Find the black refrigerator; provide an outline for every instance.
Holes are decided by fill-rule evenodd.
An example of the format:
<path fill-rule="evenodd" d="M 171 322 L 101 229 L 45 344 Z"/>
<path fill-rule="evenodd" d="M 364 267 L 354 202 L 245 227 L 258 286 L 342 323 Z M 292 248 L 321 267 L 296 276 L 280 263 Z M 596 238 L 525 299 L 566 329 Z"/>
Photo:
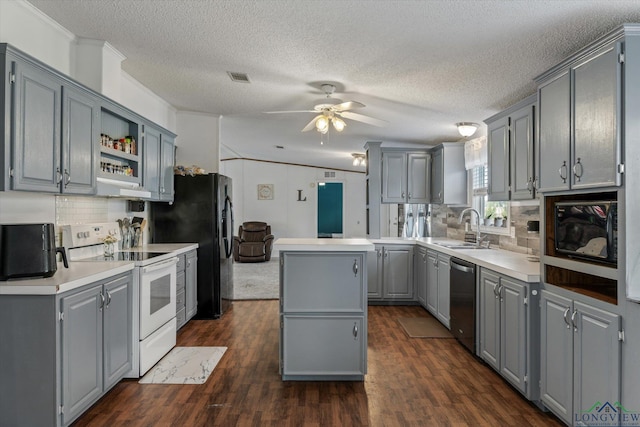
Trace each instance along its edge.
<path fill-rule="evenodd" d="M 232 178 L 219 174 L 213 173 L 204 175 L 188 176 L 175 175 L 174 186 L 174 200 L 172 204 L 155 202 L 151 204 L 150 216 L 151 232 L 152 243 L 198 243 L 197 282 L 197 319 L 217 319 L 226 311 L 231 303 L 233 287 L 233 229 Z"/>

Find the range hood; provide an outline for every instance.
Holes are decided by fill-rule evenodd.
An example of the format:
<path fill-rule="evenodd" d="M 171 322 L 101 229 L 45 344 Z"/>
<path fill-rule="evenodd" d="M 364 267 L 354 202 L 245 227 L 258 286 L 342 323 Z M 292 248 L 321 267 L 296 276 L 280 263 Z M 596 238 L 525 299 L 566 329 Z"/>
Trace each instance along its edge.
<path fill-rule="evenodd" d="M 97 192 L 97 196 L 119 197 L 135 199 L 151 199 L 151 193 L 141 188 L 138 183 L 123 182 L 118 180 L 100 177 L 97 177 L 97 181 L 98 187 Z"/>

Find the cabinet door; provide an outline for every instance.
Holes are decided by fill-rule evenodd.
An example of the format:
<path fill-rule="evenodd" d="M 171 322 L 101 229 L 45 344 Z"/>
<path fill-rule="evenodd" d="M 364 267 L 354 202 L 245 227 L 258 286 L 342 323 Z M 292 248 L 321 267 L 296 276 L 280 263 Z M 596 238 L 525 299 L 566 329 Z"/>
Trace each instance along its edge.
<path fill-rule="evenodd" d="M 163 201 L 173 201 L 174 185 L 174 165 L 175 161 L 174 148 L 174 140 L 172 137 L 162 134 L 161 139 L 160 175 L 160 190 L 159 198 Z"/>
<path fill-rule="evenodd" d="M 500 283 L 497 275 L 487 272 L 482 268 L 480 278 L 480 326 L 479 330 L 480 336 L 480 356 L 491 366 L 498 371 L 500 370 L 500 299 L 498 293 Z"/>
<path fill-rule="evenodd" d="M 619 109 L 620 77 L 621 73 L 616 44 L 612 44 L 572 69 L 574 94 L 573 127 L 574 136 L 571 181 L 573 189 L 620 185 L 622 177 L 616 168 L 620 162 L 621 143 L 618 113 Z"/>
<path fill-rule="evenodd" d="M 62 173 L 60 165 L 61 133 L 62 82 L 50 73 L 24 62 L 15 62 L 16 80 L 14 84 L 12 126 L 14 134 L 12 149 L 12 167 L 13 171 L 11 189 L 47 192 L 59 192 Z"/>
<path fill-rule="evenodd" d="M 515 387 L 523 393 L 526 392 L 527 385 L 525 381 L 529 360 L 527 360 L 527 327 L 526 322 L 527 306 L 524 301 L 527 296 L 527 289 L 526 285 L 505 277 L 501 277 L 500 282 L 501 286 L 500 293 L 501 304 L 500 309 L 500 373 Z"/>
<path fill-rule="evenodd" d="M 573 391 L 573 331 L 570 324 L 572 301 L 543 289 L 541 293 L 541 322 L 540 341 L 541 345 L 540 354 L 541 359 L 540 372 L 540 392 L 542 402 L 567 424 L 572 425 Z"/>
<path fill-rule="evenodd" d="M 160 162 L 161 140 L 160 131 L 145 124 L 144 137 L 144 173 L 143 177 L 144 181 L 144 188 L 151 193 L 151 200 L 160 200 Z"/>
<path fill-rule="evenodd" d="M 574 411 L 578 415 L 587 412 L 592 413 L 594 405 L 598 402 L 614 404 L 620 400 L 620 379 L 621 345 L 617 334 L 620 329 L 620 316 L 596 308 L 579 302 L 574 302 L 574 309 L 576 313 L 573 317 L 574 333 Z"/>
<path fill-rule="evenodd" d="M 427 153 L 410 153 L 407 160 L 408 168 L 408 181 L 407 185 L 408 189 L 407 198 L 407 203 L 429 203 L 430 197 L 430 155 Z"/>
<path fill-rule="evenodd" d="M 536 165 L 537 170 L 536 187 L 541 192 L 550 191 L 568 190 L 570 185 L 569 176 L 571 172 L 570 145 L 570 74 L 567 72 L 542 86 L 538 90 L 538 116 L 539 132 Z"/>
<path fill-rule="evenodd" d="M 104 309 L 104 389 L 107 390 L 121 379 L 132 369 L 133 341 L 133 286 L 132 277 L 128 275 L 104 284 L 104 291 L 105 300 Z"/>
<path fill-rule="evenodd" d="M 365 350 L 366 346 L 366 336 L 364 316 L 323 316 L 283 315 L 283 375 L 363 375 L 366 370 Z"/>
<path fill-rule="evenodd" d="M 509 161 L 510 156 L 509 151 L 509 117 L 503 117 L 488 125 L 489 183 L 488 196 L 489 200 L 509 200 L 510 196 L 509 187 L 509 170 L 510 166 Z"/>
<path fill-rule="evenodd" d="M 405 153 L 401 152 L 384 152 L 382 155 L 382 202 L 387 203 L 406 203 L 407 179 L 407 157 Z"/>
<path fill-rule="evenodd" d="M 421 247 L 417 249 L 417 253 L 414 261 L 415 271 L 414 275 L 415 279 L 415 287 L 418 301 L 422 306 L 426 308 L 427 280 L 427 252 L 426 248 Z"/>
<path fill-rule="evenodd" d="M 103 394 L 103 309 L 102 286 L 96 286 L 61 299 L 61 307 L 63 318 L 61 331 L 62 365 L 62 393 L 61 400 L 64 410 L 61 423 L 65 425 L 81 413 Z"/>
<path fill-rule="evenodd" d="M 99 109 L 96 99 L 80 89 L 68 85 L 63 88 L 62 133 L 62 192 L 70 194 L 95 194 L 97 190 L 97 183 L 96 179 L 99 154 Z"/>
<path fill-rule="evenodd" d="M 401 298 L 402 299 L 413 299 L 414 295 L 413 288 L 413 247 L 396 248 L 388 246 L 384 248 L 383 257 L 384 261 L 383 270 L 384 279 L 383 284 L 383 297 L 391 299 Z"/>
<path fill-rule="evenodd" d="M 364 292 L 364 258 L 362 254 L 356 253 L 293 253 L 289 252 L 284 254 L 283 275 L 284 287 L 281 304 L 284 313 L 303 312 L 309 313 L 344 312 L 363 312 L 366 308 L 366 302 Z"/>
<path fill-rule="evenodd" d="M 383 268 L 382 257 L 383 247 L 376 244 L 375 252 L 368 252 L 367 257 L 367 277 L 368 299 L 382 299 L 382 287 L 383 275 L 382 266 Z"/>
<path fill-rule="evenodd" d="M 533 184 L 534 174 L 534 106 L 527 106 L 515 112 L 511 115 L 510 136 L 511 166 L 510 183 L 512 200 L 525 200 L 534 198 L 534 188 Z"/>
<path fill-rule="evenodd" d="M 440 254 L 438 256 L 438 303 L 437 316 L 441 323 L 450 329 L 450 257 L 446 255 Z"/>
<path fill-rule="evenodd" d="M 437 203 L 439 204 L 444 203 L 444 160 L 443 149 L 438 149 L 432 153 L 431 185 L 431 203 Z"/>
<path fill-rule="evenodd" d="M 197 313 L 197 253 L 195 250 L 188 253 L 186 257 L 185 278 L 186 276 L 185 292 L 186 320 L 190 319 Z"/>
<path fill-rule="evenodd" d="M 432 315 L 437 316 L 438 310 L 438 257 L 436 252 L 431 251 L 427 251 L 427 281 L 426 308 Z"/>

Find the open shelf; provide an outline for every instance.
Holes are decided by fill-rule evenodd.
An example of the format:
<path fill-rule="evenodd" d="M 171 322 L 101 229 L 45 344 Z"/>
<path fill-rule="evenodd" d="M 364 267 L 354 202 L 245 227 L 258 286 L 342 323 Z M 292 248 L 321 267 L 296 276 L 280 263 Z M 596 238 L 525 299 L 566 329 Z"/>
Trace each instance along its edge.
<path fill-rule="evenodd" d="M 584 295 L 613 304 L 617 304 L 617 289 L 618 281 L 577 271 L 563 268 L 552 265 L 545 265 L 545 282 Z"/>

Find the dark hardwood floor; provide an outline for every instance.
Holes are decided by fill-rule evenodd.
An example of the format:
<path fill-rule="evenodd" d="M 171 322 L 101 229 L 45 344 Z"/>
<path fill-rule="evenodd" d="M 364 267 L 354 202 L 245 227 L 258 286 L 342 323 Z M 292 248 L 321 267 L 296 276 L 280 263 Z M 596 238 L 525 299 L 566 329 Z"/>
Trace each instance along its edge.
<path fill-rule="evenodd" d="M 423 308 L 414 306 L 369 306 L 368 373 L 364 382 L 282 382 L 278 373 L 278 302 L 274 300 L 262 301 L 235 301 L 231 310 L 215 321 L 197 320 L 189 322 L 178 334 L 178 346 L 227 346 L 228 350 L 204 385 L 141 385 L 135 380 L 123 380 L 77 421 L 74 426 L 403 426 L 563 426 L 554 416 L 540 411 L 513 389 L 495 372 L 472 355 L 453 339 L 430 339 L 408 338 L 397 322 L 396 318 L 430 316 Z"/>

